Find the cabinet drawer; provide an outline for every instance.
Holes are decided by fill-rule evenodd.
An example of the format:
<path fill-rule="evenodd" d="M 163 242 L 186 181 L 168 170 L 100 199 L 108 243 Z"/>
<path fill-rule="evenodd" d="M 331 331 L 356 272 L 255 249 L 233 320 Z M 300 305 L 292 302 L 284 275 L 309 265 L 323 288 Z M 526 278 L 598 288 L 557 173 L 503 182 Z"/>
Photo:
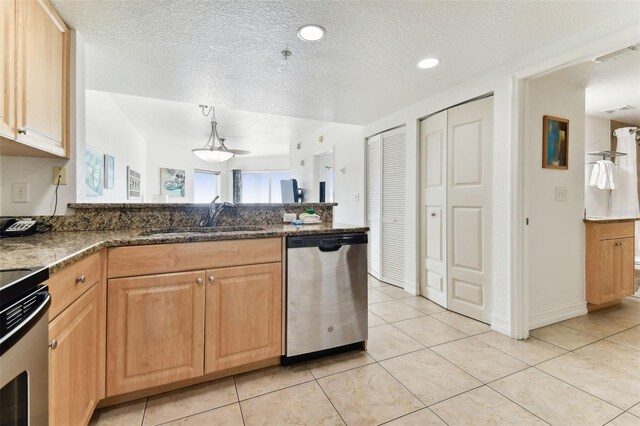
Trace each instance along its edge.
<path fill-rule="evenodd" d="M 96 253 L 56 273 L 49 279 L 48 283 L 52 301 L 48 319 L 52 320 L 68 306 L 96 283 L 100 280 L 100 276 L 101 270 L 100 265 L 101 253 Z"/>
<path fill-rule="evenodd" d="M 610 223 L 591 223 L 587 224 L 587 232 L 596 240 L 600 240 L 618 238 L 633 237 L 635 233 L 635 222 Z"/>
<path fill-rule="evenodd" d="M 126 277 L 193 270 L 266 263 L 280 262 L 282 257 L 281 238 L 266 238 L 262 239 L 232 240 L 190 243 L 164 244 L 140 246 L 117 247 L 109 249 L 108 262 L 108 278 Z"/>

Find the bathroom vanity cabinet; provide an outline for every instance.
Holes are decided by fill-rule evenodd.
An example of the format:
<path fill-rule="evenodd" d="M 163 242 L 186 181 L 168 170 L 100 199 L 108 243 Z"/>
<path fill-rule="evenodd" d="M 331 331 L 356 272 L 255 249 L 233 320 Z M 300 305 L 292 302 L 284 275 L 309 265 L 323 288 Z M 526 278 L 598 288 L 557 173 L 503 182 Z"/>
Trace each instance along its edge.
<path fill-rule="evenodd" d="M 619 302 L 622 298 L 633 294 L 634 286 L 634 250 L 635 246 L 634 237 L 635 223 L 632 219 L 628 221 L 586 221 L 586 294 L 589 311 L 599 309 Z"/>

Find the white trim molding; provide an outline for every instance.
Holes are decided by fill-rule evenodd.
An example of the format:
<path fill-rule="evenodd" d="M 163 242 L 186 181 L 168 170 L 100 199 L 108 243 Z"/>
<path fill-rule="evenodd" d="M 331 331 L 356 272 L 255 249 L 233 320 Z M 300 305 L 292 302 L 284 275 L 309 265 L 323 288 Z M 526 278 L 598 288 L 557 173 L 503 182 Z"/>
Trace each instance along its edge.
<path fill-rule="evenodd" d="M 587 314 L 587 310 L 586 301 L 584 301 L 574 303 L 569 305 L 562 306 L 536 314 L 531 314 L 529 321 L 529 329 L 533 329 L 541 327 L 579 316 Z"/>
<path fill-rule="evenodd" d="M 491 314 L 491 329 L 500 333 L 504 334 L 508 336 L 511 335 L 511 327 L 509 319 L 504 317 Z"/>

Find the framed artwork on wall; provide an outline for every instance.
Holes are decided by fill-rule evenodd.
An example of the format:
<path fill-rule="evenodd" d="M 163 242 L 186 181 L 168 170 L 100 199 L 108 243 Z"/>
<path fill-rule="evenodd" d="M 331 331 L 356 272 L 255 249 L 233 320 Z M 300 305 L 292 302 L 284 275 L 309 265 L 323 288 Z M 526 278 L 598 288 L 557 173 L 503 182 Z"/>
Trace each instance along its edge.
<path fill-rule="evenodd" d="M 544 115 L 543 120 L 543 140 L 542 163 L 543 168 L 566 170 L 568 169 L 568 155 L 569 133 L 569 120 L 557 117 Z"/>
<path fill-rule="evenodd" d="M 185 170 L 165 168 L 160 168 L 161 194 L 171 197 L 185 197 Z"/>
<path fill-rule="evenodd" d="M 141 199 L 141 174 L 131 169 L 130 166 L 127 166 L 127 199 Z"/>
<path fill-rule="evenodd" d="M 114 178 L 115 160 L 113 156 L 104 153 L 104 188 L 109 189 L 114 188 Z"/>
<path fill-rule="evenodd" d="M 86 147 L 84 151 L 85 156 L 84 160 L 85 162 L 85 188 L 87 196 L 103 196 L 104 176 L 104 165 L 103 156 L 94 152 L 91 148 Z"/>

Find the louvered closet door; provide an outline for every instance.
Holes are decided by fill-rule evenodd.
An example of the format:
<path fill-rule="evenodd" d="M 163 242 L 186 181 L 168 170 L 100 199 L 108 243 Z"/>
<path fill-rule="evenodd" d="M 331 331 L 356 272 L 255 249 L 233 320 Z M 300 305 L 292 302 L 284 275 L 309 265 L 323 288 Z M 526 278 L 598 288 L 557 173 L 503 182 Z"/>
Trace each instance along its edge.
<path fill-rule="evenodd" d="M 381 272 L 382 280 L 388 283 L 403 287 L 405 283 L 406 241 L 405 223 L 406 201 L 405 188 L 406 182 L 405 161 L 405 149 L 406 141 L 405 128 L 401 127 L 382 134 L 382 197 Z"/>
<path fill-rule="evenodd" d="M 381 254 L 380 245 L 381 193 L 381 136 L 377 135 L 367 139 L 367 225 L 370 229 L 369 232 L 368 255 L 368 272 L 377 278 L 381 280 Z"/>

